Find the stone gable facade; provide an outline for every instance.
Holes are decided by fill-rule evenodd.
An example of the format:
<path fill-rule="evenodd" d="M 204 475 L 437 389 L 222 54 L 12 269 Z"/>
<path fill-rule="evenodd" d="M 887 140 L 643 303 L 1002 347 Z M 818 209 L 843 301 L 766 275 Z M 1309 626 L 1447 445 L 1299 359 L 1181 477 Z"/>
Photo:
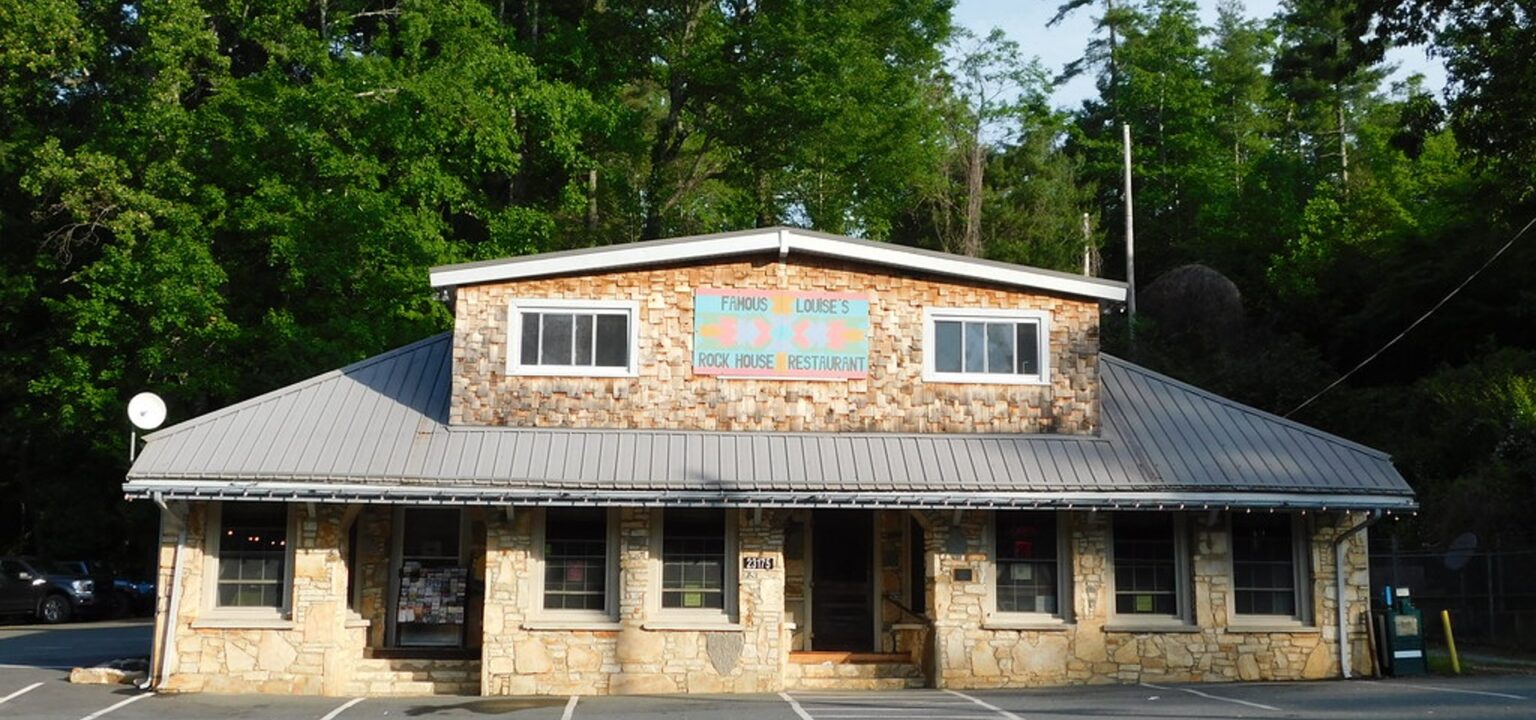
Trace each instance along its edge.
<path fill-rule="evenodd" d="M 456 289 L 451 424 L 586 428 L 652 428 L 737 431 L 1093 434 L 1098 430 L 1098 301 L 886 270 L 847 262 L 771 256 L 466 286 Z M 694 291 L 698 289 L 787 290 L 865 293 L 870 301 L 870 351 L 868 379 L 835 382 L 721 378 L 691 373 Z M 510 377 L 507 371 L 509 302 L 515 299 L 624 300 L 639 302 L 638 378 Z M 1044 385 L 955 384 L 922 381 L 924 308 L 1038 310 L 1050 313 L 1050 381 Z"/>

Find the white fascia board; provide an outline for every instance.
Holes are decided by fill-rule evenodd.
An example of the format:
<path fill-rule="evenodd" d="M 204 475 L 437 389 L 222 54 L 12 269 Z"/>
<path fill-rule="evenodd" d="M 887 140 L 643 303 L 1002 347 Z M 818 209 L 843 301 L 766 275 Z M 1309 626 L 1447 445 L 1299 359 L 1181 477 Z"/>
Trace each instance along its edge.
<path fill-rule="evenodd" d="M 1126 300 L 1127 292 L 1123 285 L 1097 282 L 1035 271 L 1023 266 L 1007 266 L 978 262 L 968 258 L 942 254 L 913 252 L 896 245 L 880 247 L 865 243 L 849 243 L 827 238 L 791 232 L 788 239 L 789 249 L 819 255 L 882 264 L 933 273 L 987 281 L 1008 285 L 1028 287 L 1119 302 Z"/>
<path fill-rule="evenodd" d="M 535 255 L 510 259 L 505 262 L 443 268 L 430 272 L 430 286 L 438 288 L 531 277 L 598 272 L 616 269 L 777 250 L 780 246 L 779 232 L 764 232 L 675 242 L 641 243 L 613 246 L 596 251 L 575 253 L 553 253 L 546 257 Z"/>

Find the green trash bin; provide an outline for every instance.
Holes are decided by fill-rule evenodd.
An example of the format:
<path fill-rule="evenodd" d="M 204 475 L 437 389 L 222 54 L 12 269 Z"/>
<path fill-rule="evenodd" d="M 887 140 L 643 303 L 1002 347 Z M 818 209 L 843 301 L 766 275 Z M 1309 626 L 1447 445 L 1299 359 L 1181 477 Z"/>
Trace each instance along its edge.
<path fill-rule="evenodd" d="M 1422 614 L 1412 603 L 1407 590 L 1399 588 L 1395 604 L 1387 610 L 1387 631 L 1389 647 L 1391 652 L 1391 672 L 1392 676 L 1422 675 L 1428 671 L 1425 659 Z"/>

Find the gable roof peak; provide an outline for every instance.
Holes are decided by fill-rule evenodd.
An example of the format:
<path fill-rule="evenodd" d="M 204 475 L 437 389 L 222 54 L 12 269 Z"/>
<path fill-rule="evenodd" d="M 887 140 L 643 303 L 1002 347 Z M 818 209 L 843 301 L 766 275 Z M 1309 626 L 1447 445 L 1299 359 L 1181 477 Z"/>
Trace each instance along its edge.
<path fill-rule="evenodd" d="M 588 274 L 629 268 L 776 252 L 782 257 L 797 254 L 834 258 L 902 269 L 1118 302 L 1126 300 L 1126 286 L 1123 282 L 888 243 L 783 226 L 610 245 L 434 267 L 430 271 L 431 287 L 438 288 L 557 275 Z"/>

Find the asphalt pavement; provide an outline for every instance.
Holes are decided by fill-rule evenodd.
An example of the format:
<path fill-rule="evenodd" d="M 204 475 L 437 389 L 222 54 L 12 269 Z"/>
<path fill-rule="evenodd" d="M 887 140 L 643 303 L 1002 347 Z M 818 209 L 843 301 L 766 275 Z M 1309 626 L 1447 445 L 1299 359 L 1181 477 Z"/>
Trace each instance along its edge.
<path fill-rule="evenodd" d="M 831 720 L 901 720 L 908 717 L 941 720 L 1075 720 L 1267 718 L 1390 720 L 1421 718 L 1440 720 L 1507 720 L 1536 718 L 1536 676 L 1525 674 L 1484 674 L 1375 680 L 1179 685 L 1148 683 L 1105 686 L 979 691 L 919 690 L 875 692 L 799 692 L 730 696 L 674 696 L 483 698 L 476 697 L 354 698 L 195 694 L 162 696 L 125 686 L 70 685 L 67 666 L 148 654 L 150 627 L 143 621 L 0 627 L 0 717 L 33 720 L 203 720 L 210 718 L 261 720 L 345 720 L 417 718 L 514 718 L 522 720 L 630 719 Z"/>

